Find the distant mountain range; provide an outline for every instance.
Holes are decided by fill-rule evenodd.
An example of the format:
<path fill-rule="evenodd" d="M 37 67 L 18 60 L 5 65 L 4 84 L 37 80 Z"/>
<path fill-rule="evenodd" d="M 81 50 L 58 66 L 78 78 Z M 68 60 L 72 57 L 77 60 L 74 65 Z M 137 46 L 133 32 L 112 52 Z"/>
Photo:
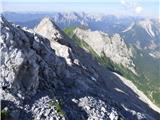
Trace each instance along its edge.
<path fill-rule="evenodd" d="M 132 17 L 121 17 L 101 15 L 95 15 L 84 13 L 78 13 L 74 12 L 70 13 L 10 13 L 4 13 L 0 20 L 2 33 L 1 36 L 1 53 L 2 61 L 1 67 L 2 73 L 1 77 L 2 95 L 2 113 L 4 118 L 20 120 L 42 119 L 73 120 L 90 120 L 94 119 L 111 120 L 158 120 L 160 117 L 159 108 L 156 106 L 160 106 L 160 38 L 160 24 L 157 20 Z"/>
<path fill-rule="evenodd" d="M 102 30 L 104 29 L 107 33 L 106 29 L 110 30 L 107 32 L 111 32 L 112 29 L 114 29 L 115 25 L 118 24 L 120 25 L 118 30 L 115 31 L 117 31 L 123 27 L 127 26 L 134 21 L 140 20 L 144 18 L 137 17 L 125 16 L 119 17 L 112 15 L 97 14 L 91 13 L 87 13 L 83 12 L 79 13 L 75 12 L 62 12 L 44 13 L 19 13 L 9 12 L 6 12 L 2 13 L 8 20 L 19 24 L 19 25 L 32 28 L 39 23 L 36 21 L 40 21 L 43 17 L 51 17 L 58 26 L 62 29 L 66 28 L 67 27 L 81 25 L 79 24 L 87 26 L 94 30 L 94 29 L 98 30 Z M 106 27 L 102 26 L 105 25 L 106 25 Z M 115 32 L 114 30 L 113 32 Z M 93 25 L 94 24 L 96 25 Z"/>
<path fill-rule="evenodd" d="M 154 56 L 160 58 L 160 53 L 159 55 L 160 50 L 159 45 L 160 47 L 160 24 L 158 18 L 156 19 L 150 19 L 137 17 L 125 16 L 119 17 L 111 15 L 96 14 L 82 13 L 71 12 L 67 13 L 61 13 L 57 12 L 51 13 L 14 13 L 6 12 L 2 14 L 8 19 L 8 20 L 20 25 L 23 26 L 30 28 L 34 28 L 40 21 L 43 17 L 47 16 L 52 18 L 57 25 L 62 29 L 69 27 L 74 27 L 82 25 L 87 27 L 92 30 L 96 30 L 104 32 L 110 35 L 112 35 L 116 33 L 120 34 L 125 41 L 125 42 L 134 44 L 138 47 L 152 50 L 150 51 L 153 57 Z"/>

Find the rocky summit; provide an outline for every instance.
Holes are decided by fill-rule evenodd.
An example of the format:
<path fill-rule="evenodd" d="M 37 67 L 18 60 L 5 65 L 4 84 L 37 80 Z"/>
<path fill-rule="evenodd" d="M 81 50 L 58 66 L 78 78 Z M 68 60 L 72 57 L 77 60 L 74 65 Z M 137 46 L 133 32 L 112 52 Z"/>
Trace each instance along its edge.
<path fill-rule="evenodd" d="M 74 44 L 55 24 L 50 18 L 44 18 L 35 29 L 31 31 L 22 29 L 20 26 L 9 23 L 2 15 L 0 19 L 1 25 L 1 37 L 0 35 L 1 53 L 1 77 L 0 81 L 1 87 L 1 113 L 2 119 L 6 120 L 158 120 L 160 117 L 160 113 L 146 102 L 139 99 L 138 93 L 134 92 L 131 88 L 122 82 L 122 79 L 115 74 L 105 69 L 87 52 Z"/>

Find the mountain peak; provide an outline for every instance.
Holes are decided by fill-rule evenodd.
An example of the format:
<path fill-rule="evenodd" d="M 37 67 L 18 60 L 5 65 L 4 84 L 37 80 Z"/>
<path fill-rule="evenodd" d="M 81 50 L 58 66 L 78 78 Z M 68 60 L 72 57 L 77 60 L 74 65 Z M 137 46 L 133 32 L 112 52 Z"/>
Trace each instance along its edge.
<path fill-rule="evenodd" d="M 140 21 L 139 24 L 151 37 L 155 37 L 155 34 L 153 30 L 153 22 L 151 20 L 147 19 L 146 20 Z"/>
<path fill-rule="evenodd" d="M 58 27 L 54 22 L 52 19 L 53 18 L 47 17 L 45 17 L 45 19 L 44 17 L 35 29 L 34 28 L 35 32 L 36 32 L 43 36 L 44 37 L 49 38 L 47 39 L 52 39 L 56 40 L 57 38 L 60 39 L 61 37 L 60 33 L 60 29 Z"/>
<path fill-rule="evenodd" d="M 41 20 L 40 24 L 46 24 L 55 25 L 53 21 L 50 17 L 45 17 Z"/>

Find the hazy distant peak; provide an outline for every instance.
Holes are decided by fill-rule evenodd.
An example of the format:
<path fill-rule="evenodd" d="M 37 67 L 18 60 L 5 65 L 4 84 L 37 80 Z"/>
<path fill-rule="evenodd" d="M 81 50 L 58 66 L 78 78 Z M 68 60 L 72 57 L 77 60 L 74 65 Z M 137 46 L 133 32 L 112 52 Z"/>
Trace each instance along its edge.
<path fill-rule="evenodd" d="M 152 25 L 153 25 L 152 21 L 148 19 L 142 21 L 141 22 L 140 20 L 139 25 L 143 27 L 148 34 L 152 37 L 155 37 L 155 35 L 153 31 Z"/>

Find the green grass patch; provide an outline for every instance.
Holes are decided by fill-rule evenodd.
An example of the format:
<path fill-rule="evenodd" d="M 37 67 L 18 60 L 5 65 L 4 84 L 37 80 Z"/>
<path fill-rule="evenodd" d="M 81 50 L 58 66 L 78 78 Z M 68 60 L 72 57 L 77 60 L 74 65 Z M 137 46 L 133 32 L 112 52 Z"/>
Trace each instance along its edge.
<path fill-rule="evenodd" d="M 55 109 L 60 116 L 64 117 L 65 115 L 65 114 L 61 106 L 63 106 L 58 102 L 60 101 L 58 101 L 54 98 L 53 97 L 52 101 L 49 102 L 50 107 L 53 106 L 55 107 Z"/>
<path fill-rule="evenodd" d="M 8 120 L 9 114 L 8 110 L 3 109 L 2 111 L 1 109 L 1 119 L 4 120 Z"/>

